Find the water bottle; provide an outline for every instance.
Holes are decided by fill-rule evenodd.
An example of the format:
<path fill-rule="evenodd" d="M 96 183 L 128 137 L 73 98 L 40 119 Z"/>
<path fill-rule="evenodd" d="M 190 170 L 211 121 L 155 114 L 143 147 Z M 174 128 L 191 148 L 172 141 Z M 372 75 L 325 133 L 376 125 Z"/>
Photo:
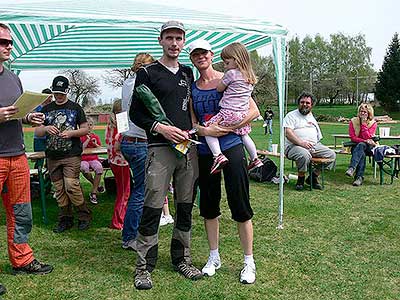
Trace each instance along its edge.
<path fill-rule="evenodd" d="M 266 149 L 270 152 L 272 152 L 272 136 L 270 133 L 268 143 L 268 149 Z"/>

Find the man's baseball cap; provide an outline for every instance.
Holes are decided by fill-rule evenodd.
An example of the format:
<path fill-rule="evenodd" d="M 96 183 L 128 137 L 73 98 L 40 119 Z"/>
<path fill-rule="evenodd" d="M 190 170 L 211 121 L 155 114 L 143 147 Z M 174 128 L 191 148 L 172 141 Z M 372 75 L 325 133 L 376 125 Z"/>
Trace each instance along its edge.
<path fill-rule="evenodd" d="M 51 87 L 51 91 L 54 93 L 68 94 L 69 83 L 69 81 L 66 77 L 62 76 L 56 76 L 53 80 L 52 86 Z"/>
<path fill-rule="evenodd" d="M 209 42 L 203 39 L 199 39 L 194 41 L 188 46 L 189 50 L 189 54 L 191 54 L 194 50 L 199 49 L 203 49 L 209 51 L 213 50 L 212 49 L 211 46 Z"/>
<path fill-rule="evenodd" d="M 164 31 L 170 29 L 178 29 L 184 32 L 185 34 L 185 29 L 183 23 L 180 22 L 175 20 L 171 20 L 169 21 L 168 21 L 162 25 L 160 31 L 160 36 L 163 32 Z"/>

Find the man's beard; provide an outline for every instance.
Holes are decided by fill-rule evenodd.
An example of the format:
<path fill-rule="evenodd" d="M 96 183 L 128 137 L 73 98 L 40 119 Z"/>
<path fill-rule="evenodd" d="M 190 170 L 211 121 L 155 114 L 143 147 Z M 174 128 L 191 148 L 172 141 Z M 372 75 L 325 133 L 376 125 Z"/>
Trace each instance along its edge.
<path fill-rule="evenodd" d="M 309 108 L 302 107 L 298 109 L 300 110 L 299 111 L 302 115 L 306 115 L 310 113 L 311 111 L 311 109 Z"/>

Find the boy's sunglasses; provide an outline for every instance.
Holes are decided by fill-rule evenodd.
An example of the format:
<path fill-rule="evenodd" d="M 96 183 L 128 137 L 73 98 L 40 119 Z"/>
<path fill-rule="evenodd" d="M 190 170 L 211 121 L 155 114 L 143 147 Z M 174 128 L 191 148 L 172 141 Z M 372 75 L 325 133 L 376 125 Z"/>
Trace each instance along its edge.
<path fill-rule="evenodd" d="M 13 42 L 12 40 L 4 39 L 0 39 L 0 45 L 4 47 L 6 47 L 10 45 L 13 46 Z"/>

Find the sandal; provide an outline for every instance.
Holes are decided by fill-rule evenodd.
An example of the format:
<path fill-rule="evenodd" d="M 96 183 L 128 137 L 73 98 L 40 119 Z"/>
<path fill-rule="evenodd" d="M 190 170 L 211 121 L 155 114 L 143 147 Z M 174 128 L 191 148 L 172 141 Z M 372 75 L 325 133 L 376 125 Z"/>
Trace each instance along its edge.
<path fill-rule="evenodd" d="M 97 197 L 96 193 L 90 193 L 89 196 L 89 201 L 93 204 L 98 204 Z"/>

